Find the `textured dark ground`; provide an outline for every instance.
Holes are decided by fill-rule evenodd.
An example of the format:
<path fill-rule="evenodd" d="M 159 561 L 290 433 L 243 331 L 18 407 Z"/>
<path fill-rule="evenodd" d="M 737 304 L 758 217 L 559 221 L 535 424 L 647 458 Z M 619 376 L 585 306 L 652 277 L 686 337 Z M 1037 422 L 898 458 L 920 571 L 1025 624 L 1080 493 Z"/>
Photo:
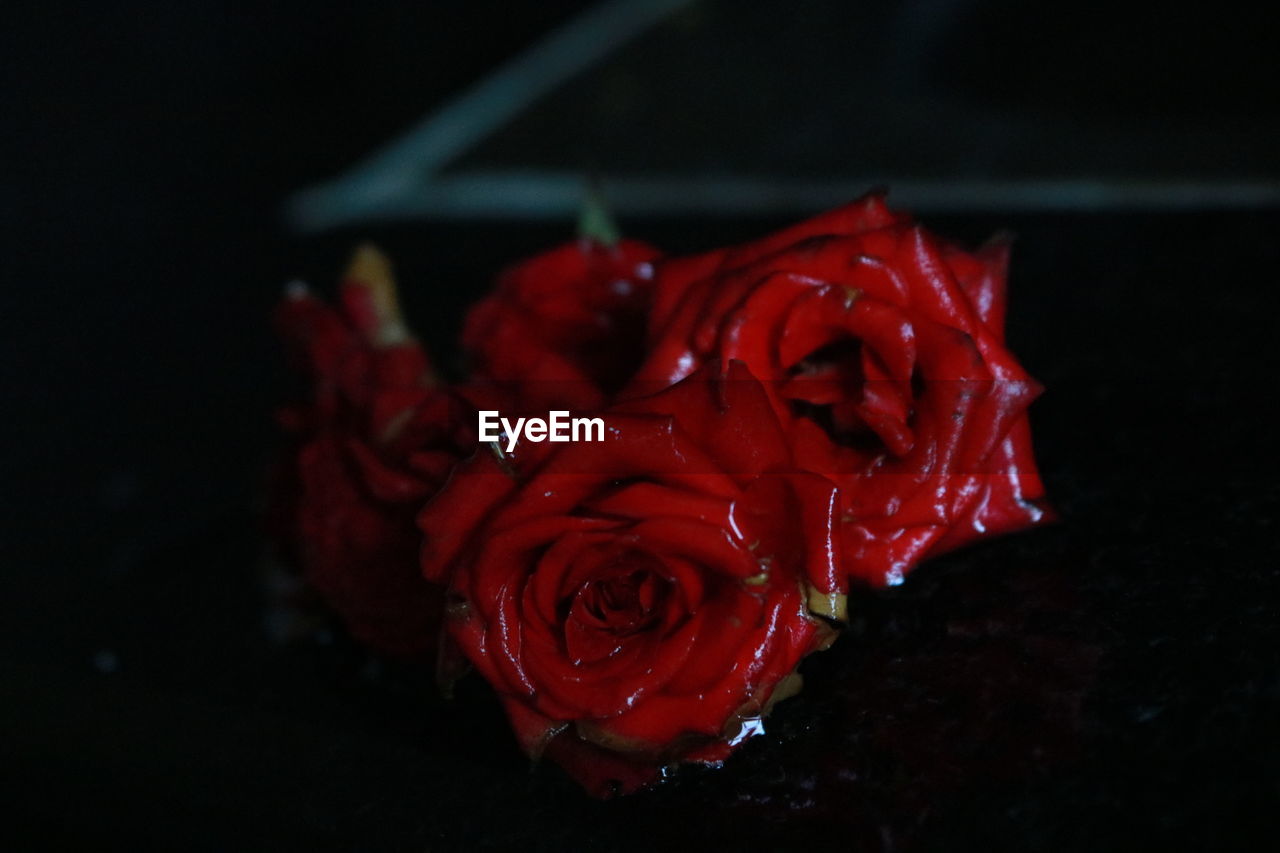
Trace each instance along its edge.
<path fill-rule="evenodd" d="M 281 386 L 266 318 L 281 281 L 299 273 L 326 287 L 356 237 L 375 236 L 400 260 L 411 315 L 430 341 L 446 337 L 497 265 L 566 236 L 569 226 L 402 227 L 298 241 L 282 233 L 274 216 L 287 192 L 334 172 L 421 113 L 424 79 L 436 97 L 470 80 L 576 5 L 384 3 L 205 3 L 10 6 L 1 33 L 4 181 L 0 188 L 0 414 L 0 847 L 219 850 L 721 849 L 1026 850 L 1250 849 L 1276 837 L 1280 779 L 1280 576 L 1274 411 L 1280 212 L 925 218 L 937 231 L 977 241 L 1001 226 L 1016 231 L 1010 342 L 1049 391 L 1032 409 L 1039 454 L 1062 524 L 972 549 L 924 567 L 897 591 L 859 596 L 851 635 L 805 665 L 806 693 L 780 706 L 768 730 L 717 773 L 685 772 L 660 790 L 611 803 L 588 802 L 554 767 L 528 769 L 483 685 L 471 681 L 451 704 L 434 697 L 420 673 L 374 663 L 346 644 L 281 646 L 268 639 L 253 506 L 272 441 L 269 410 Z M 1141 44 L 1116 68 L 1083 53 L 1081 67 L 1028 63 L 1077 55 L 1049 29 L 1005 56 L 1017 74 L 980 62 L 959 86 L 1008 81 L 993 98 L 1016 112 L 1046 93 L 1086 111 L 1111 73 L 1168 54 L 1180 69 L 1150 93 L 1131 75 L 1102 105 L 1135 121 L 1178 121 L 1178 105 L 1227 91 L 1197 114 L 1228 113 L 1235 125 L 1275 106 L 1247 87 L 1197 87 L 1235 77 L 1221 55 Z M 680 251 L 759 234 L 776 222 L 632 221 L 626 230 Z M 1157 120 L 1132 108 L 1149 95 Z"/>

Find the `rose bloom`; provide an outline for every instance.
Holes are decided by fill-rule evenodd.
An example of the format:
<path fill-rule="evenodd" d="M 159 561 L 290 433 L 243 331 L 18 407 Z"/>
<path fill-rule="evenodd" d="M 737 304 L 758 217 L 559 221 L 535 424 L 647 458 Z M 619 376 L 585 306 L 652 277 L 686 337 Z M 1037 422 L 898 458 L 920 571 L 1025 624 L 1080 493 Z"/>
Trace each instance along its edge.
<path fill-rule="evenodd" d="M 277 323 L 296 369 L 307 387 L 307 401 L 284 409 L 278 418 L 292 441 L 275 494 L 276 538 L 309 585 L 338 616 L 357 640 L 380 652 L 417 659 L 433 653 L 440 625 L 442 590 L 422 578 L 417 566 L 420 537 L 413 519 L 424 501 L 440 487 L 467 442 L 457 400 L 437 382 L 424 351 L 402 322 L 389 264 L 377 250 L 367 246 L 358 250 L 340 288 L 341 307 L 331 308 L 298 285 L 291 288 L 277 312 Z"/>
<path fill-rule="evenodd" d="M 723 376 L 714 363 L 672 389 L 605 411 L 606 441 L 557 444 L 523 442 L 510 454 L 484 452 L 463 463 L 418 519 L 424 533 L 425 576 L 449 586 L 446 624 L 451 639 L 497 691 L 526 753 L 549 756 L 596 796 L 627 792 L 657 780 L 661 766 L 680 761 L 719 762 L 737 743 L 762 730 L 759 720 L 774 703 L 799 689 L 798 662 L 833 637 L 825 618 L 843 616 L 836 564 L 835 491 L 826 479 L 794 471 L 789 448 L 763 387 L 738 363 Z"/>
<path fill-rule="evenodd" d="M 627 382 L 641 361 L 650 294 L 651 263 L 658 251 L 638 241 L 623 240 L 610 244 L 584 237 L 524 260 L 501 273 L 494 291 L 470 309 L 463 324 L 462 345 L 468 358 L 471 395 L 502 400 L 504 410 L 533 412 L 560 408 L 591 409 L 600 407 Z M 481 408 L 497 408 L 482 402 Z"/>
<path fill-rule="evenodd" d="M 791 436 L 800 466 L 831 478 L 841 488 L 845 566 L 849 575 L 876 584 L 898 582 L 920 558 L 987 536 L 1032 525 L 1046 519 L 1042 486 L 1034 466 L 1025 409 L 1040 389 L 1003 344 L 1007 240 L 997 239 L 973 254 L 941 241 L 873 195 L 746 245 L 658 263 L 649 331 L 649 356 L 624 396 L 638 395 L 682 378 L 710 360 L 741 360 L 762 383 Z"/>

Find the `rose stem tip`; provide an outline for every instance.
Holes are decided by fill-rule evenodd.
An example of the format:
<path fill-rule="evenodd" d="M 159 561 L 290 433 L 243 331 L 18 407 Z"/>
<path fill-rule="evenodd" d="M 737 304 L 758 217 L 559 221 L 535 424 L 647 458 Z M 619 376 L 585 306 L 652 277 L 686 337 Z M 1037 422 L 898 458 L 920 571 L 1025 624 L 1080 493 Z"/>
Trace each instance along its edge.
<path fill-rule="evenodd" d="M 598 183 L 593 181 L 587 185 L 578 220 L 578 236 L 582 239 L 590 240 L 599 245 L 607 247 L 616 246 L 620 239 L 620 232 L 608 208 Z"/>
<path fill-rule="evenodd" d="M 390 260 L 383 252 L 371 244 L 365 243 L 357 248 L 343 277 L 343 291 L 349 307 L 356 316 L 361 331 L 375 346 L 388 347 L 411 342 L 413 337 L 405 323 L 400 308 L 395 280 Z"/>

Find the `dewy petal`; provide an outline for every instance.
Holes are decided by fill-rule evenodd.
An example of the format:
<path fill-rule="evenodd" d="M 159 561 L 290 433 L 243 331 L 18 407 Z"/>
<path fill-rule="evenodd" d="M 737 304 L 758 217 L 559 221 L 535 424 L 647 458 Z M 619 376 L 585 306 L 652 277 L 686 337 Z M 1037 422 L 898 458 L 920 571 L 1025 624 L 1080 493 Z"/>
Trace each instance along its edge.
<path fill-rule="evenodd" d="M 732 669 L 736 658 L 746 649 L 754 655 L 755 649 L 744 644 L 744 638 L 752 633 L 763 621 L 764 603 L 739 585 L 721 582 L 721 586 L 694 617 L 702 621 L 708 628 L 705 633 L 705 641 L 699 644 L 698 654 L 690 658 L 668 686 L 668 692 L 674 696 L 700 692 Z M 716 725 L 724 723 L 722 718 Z"/>
<path fill-rule="evenodd" d="M 784 681 L 805 654 L 814 651 L 817 625 L 801 614 L 797 595 L 793 593 L 776 600 L 763 610 L 754 622 L 746 623 L 738 636 L 740 652 L 729 666 L 708 667 L 701 675 L 712 675 L 693 692 L 679 693 L 676 688 L 692 684 L 699 679 L 694 675 L 683 686 L 672 680 L 670 691 L 637 704 L 627 711 L 599 724 L 615 738 L 625 742 L 663 744 L 691 735 L 700 736 L 705 744 L 723 735 L 726 728 L 746 706 L 762 715 L 775 687 Z"/>
<path fill-rule="evenodd" d="M 747 266 L 810 238 L 832 235 L 852 236 L 907 222 L 910 218 L 890 210 L 885 203 L 883 193 L 870 193 L 856 201 L 738 247 L 717 250 L 693 257 L 668 259 L 659 264 L 649 328 L 650 340 L 670 337 L 672 317 L 680 303 L 689 301 L 689 291 L 697 282 L 705 282 L 714 274 Z"/>
<path fill-rule="evenodd" d="M 421 562 L 424 575 L 431 580 L 446 584 L 460 554 L 491 510 L 518 488 L 516 482 L 500 468 L 493 456 L 480 452 L 456 469 L 445 488 L 419 514 L 417 524 L 423 535 Z"/>
<path fill-rule="evenodd" d="M 638 522 L 625 537 L 637 543 L 643 542 L 648 549 L 674 554 L 699 564 L 707 571 L 741 579 L 756 575 L 757 565 L 745 543 L 735 537 L 732 531 L 693 519 L 676 519 L 658 518 Z"/>
<path fill-rule="evenodd" d="M 592 514 L 637 520 L 653 517 L 693 518 L 706 523 L 716 523 L 727 527 L 732 505 L 732 501 L 721 496 L 693 490 L 677 489 L 651 482 L 635 482 L 590 502 L 587 506 Z"/>
<path fill-rule="evenodd" d="M 613 716 L 638 703 L 655 690 L 661 689 L 690 656 L 699 638 L 700 621 L 688 619 L 669 634 L 661 636 L 651 632 L 640 635 L 617 654 L 599 661 L 575 664 L 562 652 L 543 645 L 529 648 L 528 668 L 538 679 L 542 689 L 536 701 L 541 705 L 559 710 L 574 719 Z"/>
<path fill-rule="evenodd" d="M 469 606 L 471 617 L 483 623 L 487 648 L 504 680 L 515 690 L 531 694 L 538 689 L 525 670 L 522 653 L 525 636 L 523 610 L 524 588 L 527 580 L 521 567 L 530 563 L 537 551 L 564 534 L 591 528 L 594 520 L 557 516 L 529 520 L 487 537 L 476 556 L 473 570 L 460 572 L 455 577 L 452 589 L 464 598 Z"/>
<path fill-rule="evenodd" d="M 669 412 L 684 439 L 680 451 L 684 470 L 692 473 L 719 472 L 741 481 L 763 471 L 787 466 L 791 459 L 781 425 L 773 413 L 773 406 L 764 387 L 740 361 L 724 363 L 710 361 L 695 374 L 676 385 L 650 397 L 621 404 L 618 409 L 628 412 Z M 732 497 L 736 489 L 718 489 L 719 493 Z M 705 490 L 711 484 L 699 484 Z"/>
<path fill-rule="evenodd" d="M 547 633 L 555 633 L 561 620 L 560 608 L 562 600 L 571 595 L 576 586 L 572 573 L 573 562 L 584 550 L 603 548 L 613 543 L 613 536 L 608 531 L 615 527 L 614 523 L 604 520 L 583 520 L 583 526 L 574 530 L 571 535 L 563 535 L 552 542 L 538 560 L 525 587 L 525 618 Z"/>

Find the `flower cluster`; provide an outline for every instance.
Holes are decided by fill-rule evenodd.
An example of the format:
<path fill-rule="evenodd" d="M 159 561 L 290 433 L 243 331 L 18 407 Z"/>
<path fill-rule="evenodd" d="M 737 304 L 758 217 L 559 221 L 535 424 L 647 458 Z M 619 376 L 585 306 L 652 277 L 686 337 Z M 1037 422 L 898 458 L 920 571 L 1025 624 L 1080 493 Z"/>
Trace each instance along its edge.
<path fill-rule="evenodd" d="M 306 579 L 360 640 L 383 652 L 416 657 L 439 650 L 439 676 L 452 679 L 464 660 L 494 687 L 525 753 L 551 758 L 597 796 L 636 790 L 676 762 L 721 762 L 740 742 L 759 732 L 772 705 L 800 690 L 799 663 L 839 634 L 850 584 L 896 584 L 921 560 L 982 538 L 1035 525 L 1048 517 L 1031 450 L 1026 408 L 1040 390 L 1004 345 L 1006 241 L 998 238 L 974 252 L 937 238 L 875 194 L 752 243 L 674 258 L 639 242 L 581 238 L 510 268 L 466 319 L 460 343 L 468 366 L 459 382 L 442 384 L 400 316 L 389 266 L 372 248 L 359 251 L 332 309 L 300 289 L 287 294 L 279 319 L 311 392 L 282 416 L 292 441 L 277 502 L 278 536 Z M 480 444 L 475 433 L 477 409 L 545 413 L 553 407 L 602 416 L 603 442 Z"/>

